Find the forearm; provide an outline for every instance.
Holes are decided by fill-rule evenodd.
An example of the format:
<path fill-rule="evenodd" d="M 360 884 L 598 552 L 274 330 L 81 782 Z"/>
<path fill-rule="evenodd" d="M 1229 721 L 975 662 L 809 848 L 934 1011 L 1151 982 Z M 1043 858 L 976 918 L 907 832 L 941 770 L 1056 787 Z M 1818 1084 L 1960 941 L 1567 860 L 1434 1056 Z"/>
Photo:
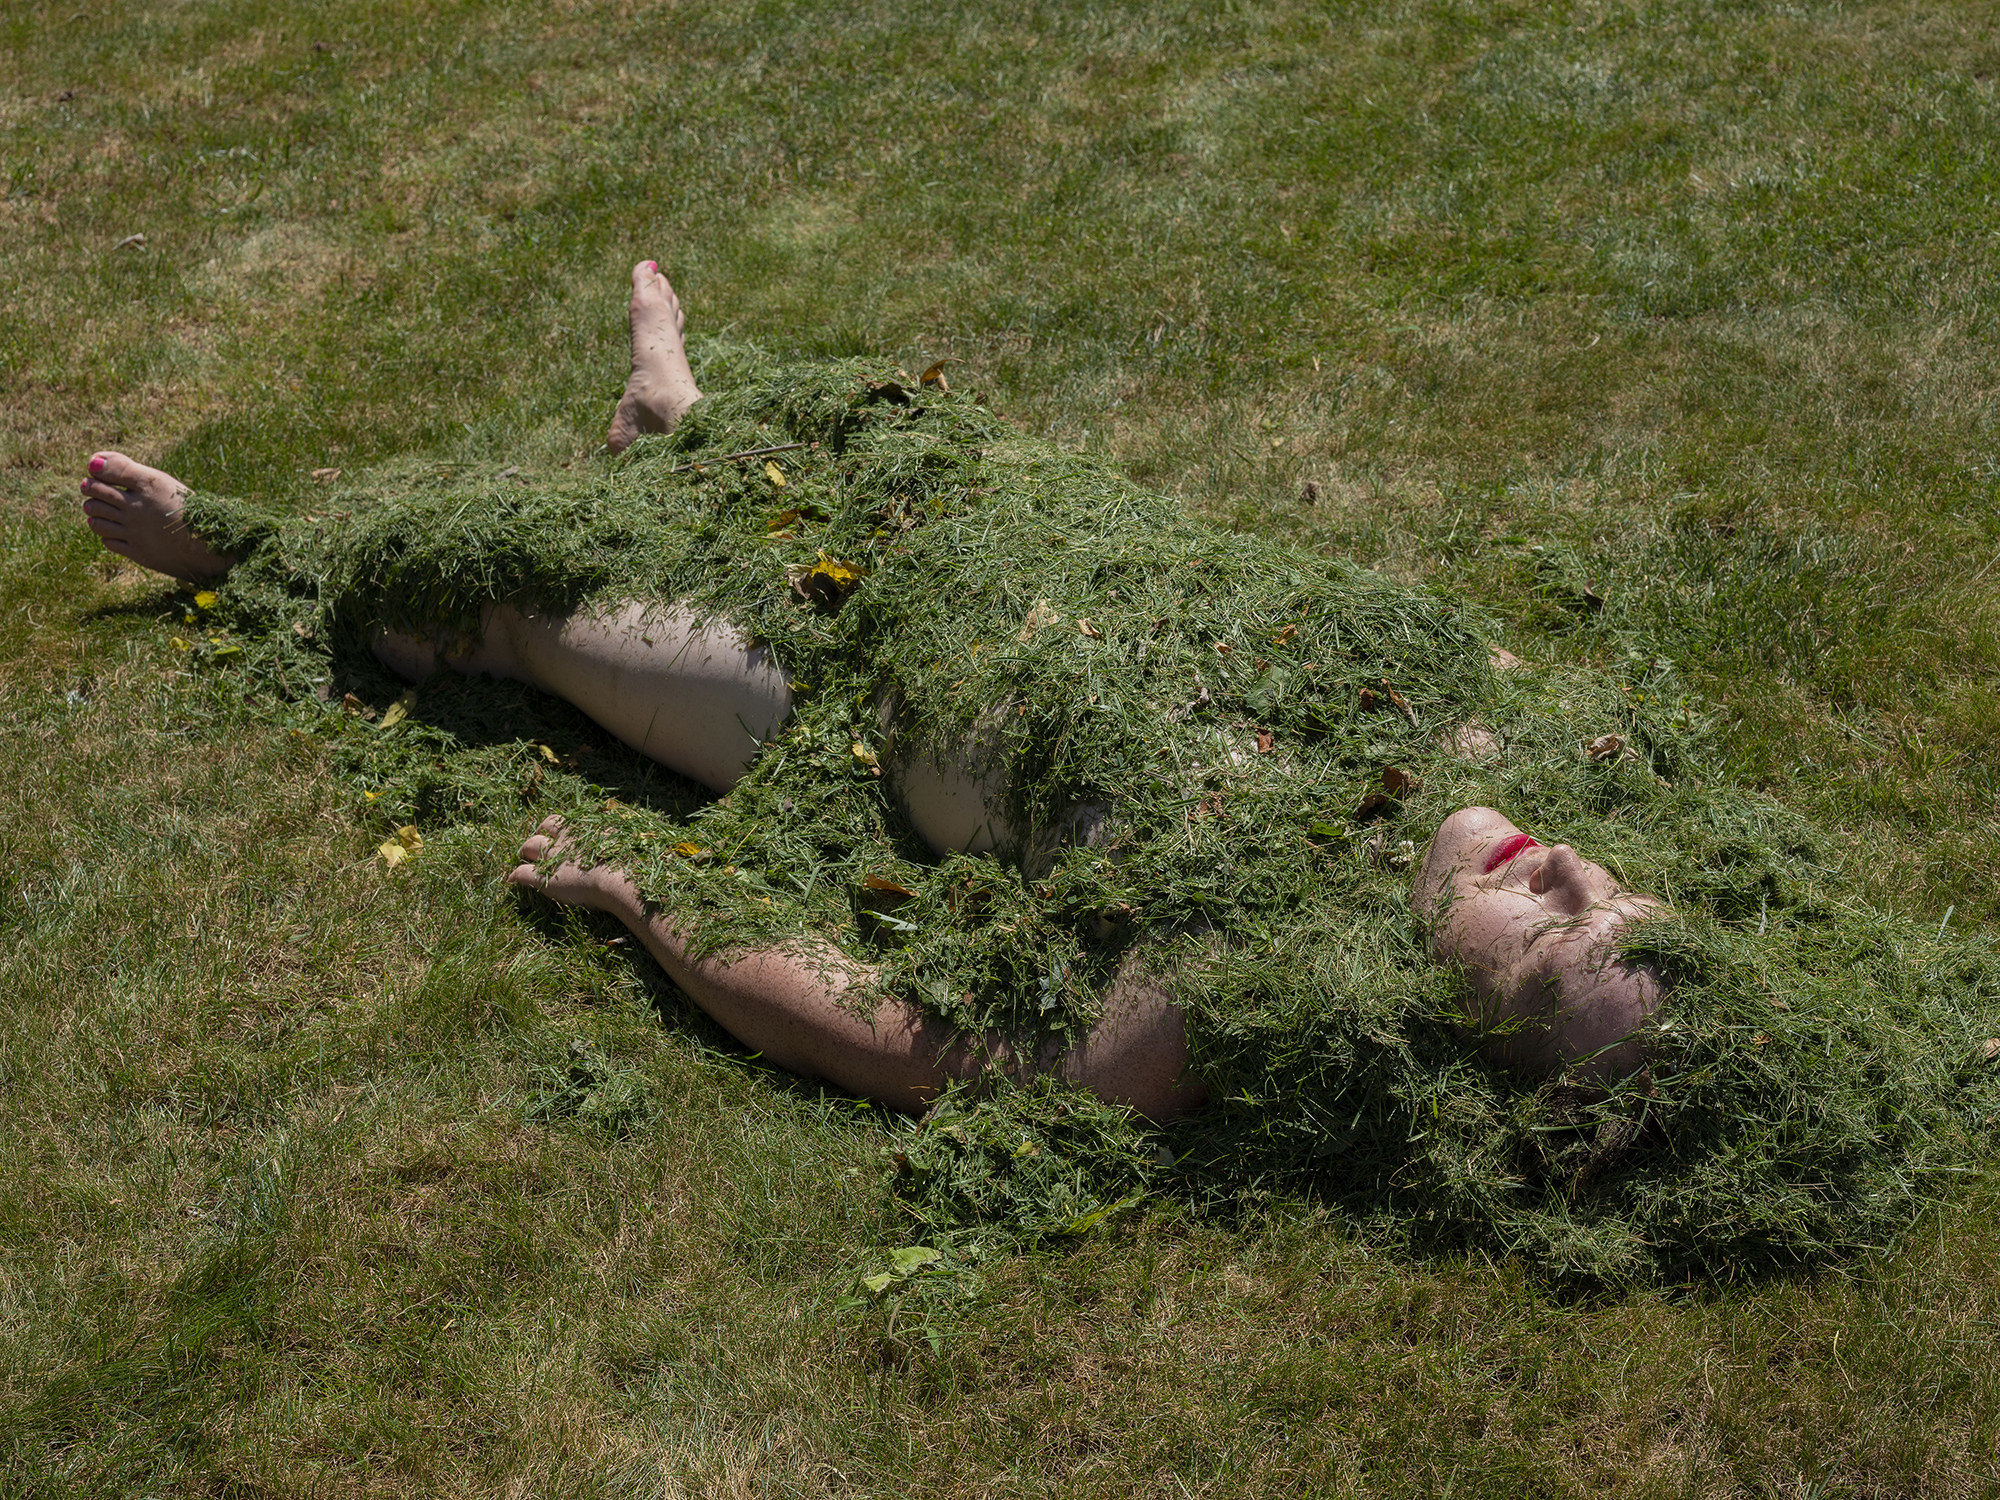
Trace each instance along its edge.
<path fill-rule="evenodd" d="M 945 1065 L 957 1037 L 952 1027 L 903 1000 L 873 993 L 874 973 L 825 944 L 727 952 L 690 960 L 690 933 L 660 915 L 651 914 L 637 935 L 689 997 L 742 1043 L 781 1067 L 902 1110 L 921 1111 L 956 1075 Z"/>
<path fill-rule="evenodd" d="M 695 958 L 692 928 L 647 905 L 630 877 L 615 868 L 562 863 L 552 872 L 541 866 L 552 824 L 523 847 L 523 862 L 509 880 L 617 915 L 692 1000 L 741 1042 L 780 1066 L 899 1109 L 920 1110 L 952 1080 L 970 1081 L 994 1069 L 1013 1076 L 1052 1071 L 1114 1103 L 1160 1121 L 1200 1104 L 1206 1091 L 1190 1076 L 1182 1013 L 1164 981 L 1130 960 L 1106 993 L 1103 1014 L 1082 1041 L 1064 1051 L 1053 1047 L 1025 1056 L 996 1035 L 970 1036 L 911 1003 L 879 992 L 875 971 L 822 942 L 804 940 L 787 947 L 726 951 Z"/>
<path fill-rule="evenodd" d="M 648 915 L 637 934 L 678 985 L 733 1036 L 779 1065 L 897 1108 L 919 1110 L 952 1080 L 969 1081 L 993 1067 L 1015 1076 L 1050 1070 L 1114 1103 L 1123 1103 L 1155 1121 L 1171 1118 L 1203 1103 L 1207 1090 L 1187 1073 L 1188 1058 L 1182 1012 L 1162 984 L 1128 966 L 1107 992 L 1103 1014 L 1081 1043 L 1025 1058 L 996 1036 L 971 1037 L 904 1000 L 874 993 L 875 973 L 827 946 L 729 953 L 690 961 L 688 932 L 656 913 Z"/>

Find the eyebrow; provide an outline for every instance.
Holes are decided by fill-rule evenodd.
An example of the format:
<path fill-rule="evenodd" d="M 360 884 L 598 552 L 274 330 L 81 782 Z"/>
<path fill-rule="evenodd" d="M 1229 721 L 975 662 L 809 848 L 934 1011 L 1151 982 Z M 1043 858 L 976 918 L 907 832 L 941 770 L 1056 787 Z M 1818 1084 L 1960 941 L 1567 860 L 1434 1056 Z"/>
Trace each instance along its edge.
<path fill-rule="evenodd" d="M 1539 847 L 1538 841 L 1524 833 L 1517 833 L 1500 844 L 1485 863 L 1482 873 L 1490 874 L 1517 856 L 1527 848 Z"/>

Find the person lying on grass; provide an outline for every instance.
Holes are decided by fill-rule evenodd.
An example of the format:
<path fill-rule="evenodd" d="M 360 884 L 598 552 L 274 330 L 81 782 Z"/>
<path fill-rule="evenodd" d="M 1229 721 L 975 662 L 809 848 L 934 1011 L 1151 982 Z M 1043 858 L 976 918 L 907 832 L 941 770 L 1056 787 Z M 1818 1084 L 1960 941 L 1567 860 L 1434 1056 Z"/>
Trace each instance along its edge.
<path fill-rule="evenodd" d="M 279 519 L 108 451 L 90 458 L 83 512 L 110 551 L 214 592 L 209 619 L 232 638 L 228 667 L 277 703 L 308 704 L 385 666 L 412 688 L 392 732 L 314 709 L 352 768 L 411 816 L 556 801 L 507 880 L 624 921 L 690 997 L 747 1046 L 791 1070 L 906 1110 L 966 1080 L 1054 1075 L 1160 1123 L 1191 1115 L 1174 1156 L 1244 1181 L 1310 1181 L 1383 1237 L 1468 1238 L 1601 1279 L 1809 1258 L 1878 1237 L 1966 1154 L 1995 984 L 1985 954 L 1923 944 L 1832 890 L 1826 834 L 1719 776 L 1698 706 L 1651 665 L 1642 691 L 1600 672 L 1494 672 L 1484 623 L 1458 601 L 1307 552 L 1199 525 L 1098 461 L 1022 437 L 933 372 L 922 381 L 863 360 L 784 368 L 712 345 L 698 385 L 673 288 L 652 261 L 632 272 L 630 372 L 608 438 L 616 459 L 579 477 L 386 476 L 326 516 Z M 448 723 L 503 724 L 513 681 L 564 700 L 640 755 L 706 790 L 622 770 L 612 798 L 512 731 L 479 743 Z"/>
<path fill-rule="evenodd" d="M 694 958 L 691 928 L 649 905 L 626 870 L 565 857 L 561 818 L 550 818 L 525 844 L 509 882 L 619 917 L 696 1002 L 745 1045 L 784 1067 L 900 1109 L 920 1108 L 954 1079 L 970 1079 L 994 1064 L 1016 1071 L 1048 1069 L 1159 1121 L 1199 1104 L 1206 1091 L 1188 1072 L 1181 1016 L 1167 987 L 1134 974 L 1113 981 L 1098 1021 L 1078 1044 L 1019 1057 L 1001 1036 L 973 1036 L 897 997 L 873 998 L 873 976 L 832 947 L 731 949 Z M 1657 904 L 1625 894 L 1609 874 L 1562 845 L 1544 849 L 1490 809 L 1467 809 L 1441 828 L 1419 883 L 1419 909 L 1438 923 L 1438 952 L 1473 974 L 1486 1011 L 1528 1022 L 1534 1039 L 1504 1035 L 1495 1051 L 1540 1074 L 1576 1063 L 1598 1079 L 1633 1072 L 1644 1058 L 1638 1027 L 1658 1005 L 1657 976 L 1615 957 L 1623 923 Z M 572 703 L 627 745 L 717 791 L 727 793 L 792 714 L 787 677 L 772 652 L 734 627 L 679 606 L 627 601 L 601 612 L 551 614 L 513 598 L 487 607 L 477 638 L 440 652 L 437 632 L 381 632 L 374 651 L 405 680 L 420 681 L 439 668 L 523 680 Z M 183 524 L 184 484 L 116 452 L 93 454 L 82 489 L 87 522 L 111 551 L 190 583 L 216 582 L 236 562 Z M 670 434 L 701 396 L 686 355 L 680 301 L 655 261 L 635 266 L 630 306 L 631 372 L 607 439 L 615 454 L 646 434 Z M 935 855 L 1009 845 L 1003 801 L 962 758 L 905 763 L 890 784 L 903 814 Z"/>

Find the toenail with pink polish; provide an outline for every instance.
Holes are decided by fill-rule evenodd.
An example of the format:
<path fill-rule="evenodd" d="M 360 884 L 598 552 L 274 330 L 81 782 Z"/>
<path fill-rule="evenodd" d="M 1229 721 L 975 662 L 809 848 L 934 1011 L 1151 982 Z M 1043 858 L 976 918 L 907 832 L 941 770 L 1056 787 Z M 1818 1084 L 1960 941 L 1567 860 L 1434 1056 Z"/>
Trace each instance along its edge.
<path fill-rule="evenodd" d="M 92 456 L 88 466 L 90 474 L 94 476 L 100 475 L 107 461 L 103 455 Z"/>
<path fill-rule="evenodd" d="M 656 261 L 648 261 L 648 270 L 657 274 L 659 269 Z"/>

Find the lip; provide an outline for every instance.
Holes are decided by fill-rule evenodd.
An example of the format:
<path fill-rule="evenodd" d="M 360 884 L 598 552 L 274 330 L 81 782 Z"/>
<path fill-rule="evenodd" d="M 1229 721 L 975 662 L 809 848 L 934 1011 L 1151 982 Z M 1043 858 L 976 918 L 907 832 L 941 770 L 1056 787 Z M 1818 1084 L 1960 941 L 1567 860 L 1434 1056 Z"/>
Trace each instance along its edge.
<path fill-rule="evenodd" d="M 1537 840 L 1525 833 L 1516 833 L 1500 843 L 1484 864 L 1482 873 L 1490 875 L 1530 848 L 1542 847 Z"/>

